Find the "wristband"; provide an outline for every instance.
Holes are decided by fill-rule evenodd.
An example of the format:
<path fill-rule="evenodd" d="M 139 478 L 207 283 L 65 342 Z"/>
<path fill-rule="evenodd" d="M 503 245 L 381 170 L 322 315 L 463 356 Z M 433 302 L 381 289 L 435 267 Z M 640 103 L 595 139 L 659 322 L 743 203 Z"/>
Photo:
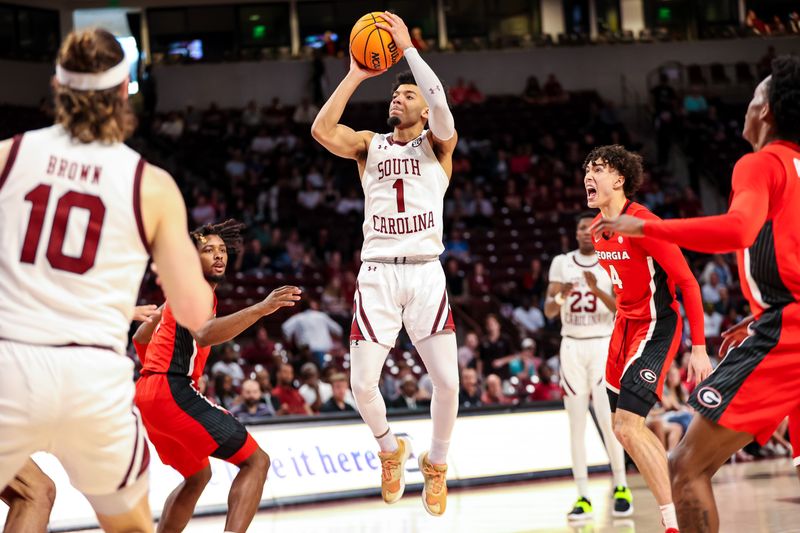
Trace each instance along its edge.
<path fill-rule="evenodd" d="M 566 300 L 565 299 L 561 293 L 559 292 L 554 296 L 554 300 L 559 306 L 563 306 Z"/>

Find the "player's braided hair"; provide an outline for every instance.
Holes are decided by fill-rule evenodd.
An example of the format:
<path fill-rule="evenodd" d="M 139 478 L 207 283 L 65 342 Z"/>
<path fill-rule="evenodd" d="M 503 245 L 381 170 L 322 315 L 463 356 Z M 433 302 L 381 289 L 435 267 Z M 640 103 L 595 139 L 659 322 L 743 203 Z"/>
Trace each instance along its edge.
<path fill-rule="evenodd" d="M 215 224 L 206 224 L 195 229 L 190 234 L 195 244 L 199 246 L 205 242 L 205 238 L 210 235 L 217 235 L 222 239 L 228 249 L 229 253 L 236 253 L 241 249 L 243 241 L 242 232 L 246 227 L 246 225 L 234 219 L 230 219 L 223 222 Z"/>
<path fill-rule="evenodd" d="M 772 60 L 772 76 L 768 86 L 768 98 L 770 109 L 774 118 L 776 133 L 779 138 L 795 142 L 800 142 L 800 58 L 787 55 L 783 55 Z"/>
<path fill-rule="evenodd" d="M 608 145 L 595 148 L 589 153 L 584 162 L 583 168 L 587 169 L 590 165 L 599 160 L 610 167 L 625 178 L 623 186 L 624 191 L 627 198 L 633 197 L 640 187 L 644 179 L 643 172 L 642 158 L 639 154 L 626 150 L 622 145 Z"/>

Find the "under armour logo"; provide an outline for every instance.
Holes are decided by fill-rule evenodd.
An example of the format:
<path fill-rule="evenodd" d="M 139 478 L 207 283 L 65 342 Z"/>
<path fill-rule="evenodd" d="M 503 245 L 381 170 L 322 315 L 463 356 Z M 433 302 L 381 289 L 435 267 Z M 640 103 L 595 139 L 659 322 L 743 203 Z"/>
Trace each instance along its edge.
<path fill-rule="evenodd" d="M 377 267 L 375 266 L 368 265 L 367 267 L 367 271 L 377 271 Z"/>
<path fill-rule="evenodd" d="M 441 88 L 438 84 L 435 88 L 430 88 L 429 90 L 432 95 L 436 93 L 434 92 L 441 92 Z"/>

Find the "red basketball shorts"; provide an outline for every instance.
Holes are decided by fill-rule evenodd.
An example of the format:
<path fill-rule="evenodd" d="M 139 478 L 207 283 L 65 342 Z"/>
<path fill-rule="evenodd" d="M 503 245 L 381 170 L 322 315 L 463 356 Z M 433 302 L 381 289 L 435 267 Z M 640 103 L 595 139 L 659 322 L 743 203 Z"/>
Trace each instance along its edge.
<path fill-rule="evenodd" d="M 750 327 L 750 335 L 737 347 L 731 350 L 710 376 L 699 385 L 691 395 L 689 402 L 700 415 L 729 429 L 753 435 L 760 444 L 766 443 L 784 417 L 798 410 L 800 406 L 800 314 L 800 304 L 794 303 L 783 307 L 767 309 Z"/>
<path fill-rule="evenodd" d="M 208 400 L 195 389 L 188 377 L 163 374 L 150 374 L 140 378 L 136 384 L 135 402 L 140 411 L 148 435 L 163 463 L 173 467 L 186 478 L 209 466 L 209 457 L 214 457 L 238 465 L 252 455 L 258 446 L 242 424 L 228 412 Z"/>
<path fill-rule="evenodd" d="M 611 338 L 606 366 L 606 380 L 612 412 L 618 407 L 645 416 L 661 396 L 664 380 L 680 346 L 682 327 L 677 311 L 672 310 L 653 320 L 636 320 L 618 316 L 615 322 L 615 327 Z"/>

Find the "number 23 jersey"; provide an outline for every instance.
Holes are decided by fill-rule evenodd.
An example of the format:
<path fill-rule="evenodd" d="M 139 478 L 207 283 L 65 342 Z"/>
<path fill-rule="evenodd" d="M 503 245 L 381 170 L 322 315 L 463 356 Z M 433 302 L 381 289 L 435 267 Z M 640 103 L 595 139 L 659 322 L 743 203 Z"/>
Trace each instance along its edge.
<path fill-rule="evenodd" d="M 561 309 L 562 336 L 579 339 L 606 337 L 611 335 L 614 325 L 614 315 L 599 298 L 590 291 L 589 286 L 585 279 L 584 272 L 590 272 L 595 275 L 599 289 L 608 294 L 612 294 L 612 284 L 606 271 L 601 267 L 595 254 L 588 256 L 581 254 L 577 250 L 554 257 L 550 267 L 549 282 L 568 283 L 573 283 L 572 292 L 568 295 L 564 304 Z"/>
<path fill-rule="evenodd" d="M 444 197 L 450 181 L 435 154 L 425 129 L 418 137 L 406 143 L 394 141 L 391 134 L 375 134 L 369 146 L 367 158 L 361 180 L 365 196 L 365 218 L 363 227 L 364 241 L 361 254 L 362 261 L 388 258 L 403 257 L 437 259 L 444 250 L 442 239 L 443 226 L 442 222 Z"/>
<path fill-rule="evenodd" d="M 145 160 L 123 143 L 102 144 L 73 141 L 63 127 L 57 126 L 28 132 L 15 138 L 5 167 L 0 172 L 0 334 L 0 338 L 25 343 L 57 346 L 71 344 L 101 346 L 124 352 L 133 309 L 148 257 L 141 218 L 139 187 Z"/>

